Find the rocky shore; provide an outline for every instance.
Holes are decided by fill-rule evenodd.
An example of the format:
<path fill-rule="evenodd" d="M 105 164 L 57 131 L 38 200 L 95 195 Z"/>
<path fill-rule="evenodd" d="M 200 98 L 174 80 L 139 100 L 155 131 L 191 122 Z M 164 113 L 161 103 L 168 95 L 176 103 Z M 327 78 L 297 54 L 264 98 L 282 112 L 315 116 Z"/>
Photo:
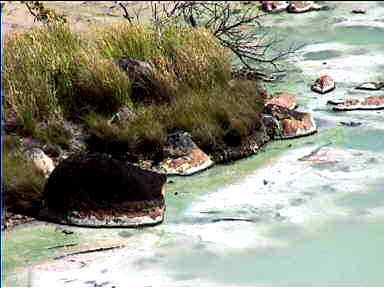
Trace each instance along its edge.
<path fill-rule="evenodd" d="M 164 218 L 165 204 L 164 199 L 166 175 L 188 176 L 205 170 L 218 163 L 225 163 L 241 159 L 257 153 L 269 142 L 275 139 L 290 139 L 312 134 L 317 131 L 316 124 L 310 114 L 296 111 L 297 105 L 295 96 L 288 93 L 282 93 L 268 99 L 262 116 L 263 120 L 259 128 L 237 145 L 224 147 L 208 155 L 194 143 L 189 133 L 182 131 L 175 132 L 169 135 L 164 151 L 165 159 L 157 163 L 151 160 L 135 163 L 114 159 L 111 155 L 103 154 L 93 154 L 85 151 L 79 152 L 63 151 L 51 158 L 52 152 L 44 146 L 37 147 L 39 141 L 22 141 L 26 157 L 47 180 L 42 204 L 34 210 L 39 211 L 35 216 L 39 219 L 58 223 L 94 227 L 133 227 L 153 225 L 161 223 Z M 130 199 L 128 195 L 142 195 L 142 199 Z M 13 222 L 13 214 L 7 215 L 8 223 Z"/>

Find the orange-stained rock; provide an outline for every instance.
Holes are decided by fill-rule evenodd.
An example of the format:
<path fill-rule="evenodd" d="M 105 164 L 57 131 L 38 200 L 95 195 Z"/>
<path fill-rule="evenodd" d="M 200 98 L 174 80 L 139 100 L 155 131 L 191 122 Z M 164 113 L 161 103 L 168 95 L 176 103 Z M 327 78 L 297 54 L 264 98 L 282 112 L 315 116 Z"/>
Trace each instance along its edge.
<path fill-rule="evenodd" d="M 285 139 L 298 137 L 308 135 L 313 133 L 316 132 L 316 126 L 313 118 L 311 114 L 309 113 L 302 113 L 302 115 L 301 119 L 290 118 L 282 120 L 282 134 L 281 138 Z"/>
<path fill-rule="evenodd" d="M 290 110 L 286 108 L 280 106 L 269 104 L 265 108 L 264 124 L 267 128 L 271 137 L 275 139 L 287 139 L 310 135 L 318 131 L 314 119 L 310 113 L 300 112 L 294 110 Z"/>
<path fill-rule="evenodd" d="M 281 12 L 285 10 L 286 10 L 289 5 L 290 4 L 286 1 L 261 1 L 262 5 L 262 9 L 264 12 L 273 13 Z"/>
<path fill-rule="evenodd" d="M 276 105 L 292 110 L 296 108 L 297 106 L 296 96 L 292 94 L 283 92 L 285 93 L 283 93 L 279 94 L 266 102 L 265 105 Z"/>
<path fill-rule="evenodd" d="M 336 88 L 335 81 L 328 75 L 323 75 L 315 81 L 315 82 L 311 87 L 312 91 L 322 94 L 328 93 Z"/>
<path fill-rule="evenodd" d="M 181 175 L 185 176 L 193 174 L 211 167 L 214 163 L 207 154 L 204 153 L 192 140 L 188 132 L 177 132 L 168 136 L 168 145 L 165 149 L 168 157 L 158 165 L 158 170 L 169 175 Z"/>
<path fill-rule="evenodd" d="M 322 6 L 318 4 L 314 3 L 314 1 L 290 1 L 290 3 L 288 7 L 287 8 L 287 12 L 292 13 L 304 13 L 312 11 L 317 11 L 325 9 L 325 6 Z"/>
<path fill-rule="evenodd" d="M 371 96 L 362 100 L 356 99 L 350 99 L 346 100 L 343 102 L 333 102 L 329 101 L 328 104 L 334 105 L 333 110 L 336 111 L 342 111 L 363 110 L 379 110 L 384 109 L 384 96 Z"/>

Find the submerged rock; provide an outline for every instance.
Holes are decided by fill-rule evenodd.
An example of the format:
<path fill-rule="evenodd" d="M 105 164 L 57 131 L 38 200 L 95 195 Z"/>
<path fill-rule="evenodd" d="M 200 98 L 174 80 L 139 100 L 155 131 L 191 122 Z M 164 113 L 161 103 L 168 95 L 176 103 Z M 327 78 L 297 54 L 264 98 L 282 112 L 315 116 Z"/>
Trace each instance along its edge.
<path fill-rule="evenodd" d="M 311 90 L 318 93 L 323 94 L 327 93 L 335 89 L 336 88 L 335 81 L 328 75 L 324 75 L 315 81 L 315 83 L 311 86 Z"/>
<path fill-rule="evenodd" d="M 348 122 L 341 121 L 340 124 L 345 126 L 352 127 L 357 127 L 362 125 L 362 123 L 360 122 L 356 122 L 352 121 Z"/>
<path fill-rule="evenodd" d="M 364 90 L 371 90 L 375 91 L 380 90 L 384 88 L 384 82 L 364 82 L 355 88 L 355 89 Z"/>
<path fill-rule="evenodd" d="M 364 110 L 379 110 L 384 109 L 384 96 L 372 96 L 361 100 L 357 99 L 349 99 L 342 102 L 334 102 L 328 101 L 328 104 L 334 105 L 335 107 L 331 108 L 335 111 L 343 111 Z"/>
<path fill-rule="evenodd" d="M 44 153 L 44 151 L 39 148 L 30 148 L 32 149 L 27 149 L 25 152 L 25 156 L 30 160 L 35 167 L 37 171 L 39 171 L 44 177 L 48 178 L 54 169 L 55 167 L 53 160 Z"/>
<path fill-rule="evenodd" d="M 366 14 L 367 10 L 366 12 L 366 9 L 362 8 L 356 8 L 351 11 L 351 12 L 355 14 Z"/>
<path fill-rule="evenodd" d="M 275 96 L 271 99 L 266 102 L 265 105 L 275 105 L 288 109 L 292 110 L 296 108 L 297 107 L 297 103 L 296 96 L 292 94 L 286 93 L 282 93 Z"/>
<path fill-rule="evenodd" d="M 104 154 L 85 154 L 72 156 L 62 161 L 50 175 L 44 191 L 44 208 L 40 213 L 40 218 L 66 224 L 101 227 L 106 226 L 114 226 L 133 227 L 158 224 L 163 221 L 165 206 L 164 199 L 166 176 L 155 172 L 143 170 L 133 165 L 112 158 Z"/>
<path fill-rule="evenodd" d="M 291 1 L 291 2 L 287 8 L 287 11 L 290 13 L 304 13 L 312 11 L 314 11 L 325 10 L 329 8 L 326 6 L 324 6 L 314 3 L 314 1 Z"/>
<path fill-rule="evenodd" d="M 324 146 L 323 146 L 316 149 L 309 154 L 299 159 L 301 161 L 306 161 L 310 162 L 314 164 L 332 164 L 336 163 L 343 162 L 350 158 L 351 156 L 350 154 L 340 149 Z"/>
<path fill-rule="evenodd" d="M 263 120 L 269 131 L 273 133 L 271 136 L 275 139 L 287 139 L 305 136 L 313 134 L 317 132 L 317 128 L 313 116 L 309 113 L 296 111 L 287 109 L 279 106 L 273 105 L 267 105 L 265 109 L 266 114 Z"/>
<path fill-rule="evenodd" d="M 193 174 L 211 167 L 214 163 L 207 154 L 204 153 L 193 141 L 189 133 L 185 132 L 176 132 L 168 136 L 167 145 L 165 149 L 167 156 L 167 158 L 158 165 L 158 170 L 159 170 L 169 175 L 181 175 L 185 176 Z"/>

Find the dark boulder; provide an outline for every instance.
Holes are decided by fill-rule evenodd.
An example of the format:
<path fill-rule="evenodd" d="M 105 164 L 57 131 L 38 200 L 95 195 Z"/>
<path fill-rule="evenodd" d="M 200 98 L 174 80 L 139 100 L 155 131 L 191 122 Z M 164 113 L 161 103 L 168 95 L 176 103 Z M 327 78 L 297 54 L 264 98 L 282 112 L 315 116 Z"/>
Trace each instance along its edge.
<path fill-rule="evenodd" d="M 44 192 L 44 206 L 47 210 L 43 216 L 69 224 L 76 224 L 90 226 L 138 226 L 142 224 L 146 224 L 148 219 L 144 221 L 138 219 L 130 221 L 135 218 L 148 216 L 153 219 L 154 224 L 162 221 L 164 209 L 164 192 L 166 180 L 166 175 L 144 170 L 138 167 L 113 158 L 107 154 L 92 154 L 74 155 L 64 160 L 57 166 L 48 179 Z"/>
<path fill-rule="evenodd" d="M 356 8 L 351 11 L 353 14 L 366 14 L 367 10 L 366 12 L 366 9 L 362 8 Z"/>

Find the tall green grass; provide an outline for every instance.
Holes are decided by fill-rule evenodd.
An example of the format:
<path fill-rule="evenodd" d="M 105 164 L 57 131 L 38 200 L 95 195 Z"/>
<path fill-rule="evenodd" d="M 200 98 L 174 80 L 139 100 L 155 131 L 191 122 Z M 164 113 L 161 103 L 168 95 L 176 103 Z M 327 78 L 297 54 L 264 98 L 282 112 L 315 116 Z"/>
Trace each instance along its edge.
<path fill-rule="evenodd" d="M 20 148 L 20 145 L 17 141 L 17 137 L 11 136 L 6 136 L 4 148 L 4 171 L 5 207 L 13 212 L 24 213 L 32 215 L 37 212 L 41 204 L 42 194 L 44 188 L 45 180 L 44 176 L 39 173 L 30 161 L 25 158 Z"/>
<path fill-rule="evenodd" d="M 5 42 L 5 67 L 4 80 L 6 96 L 5 111 L 7 116 L 15 114 L 23 133 L 42 139 L 46 142 L 57 142 L 64 146 L 67 138 L 57 137 L 64 120 L 75 120 L 84 122 L 93 138 L 99 144 L 98 149 L 114 152 L 113 150 L 127 151 L 145 158 L 161 157 L 161 150 L 166 141 L 167 133 L 179 129 L 189 131 L 194 139 L 206 150 L 213 150 L 222 145 L 231 144 L 235 145 L 257 128 L 260 122 L 259 115 L 264 103 L 256 83 L 244 81 L 236 81 L 229 86 L 231 71 L 231 53 L 220 45 L 206 29 L 193 29 L 170 26 L 160 34 L 150 27 L 132 25 L 124 23 L 95 29 L 83 34 L 76 34 L 71 31 L 69 26 L 63 24 L 34 29 L 26 33 L 12 36 Z M 132 84 L 126 73 L 117 66 L 117 59 L 130 58 L 149 62 L 154 68 L 153 80 L 156 84 L 148 94 L 153 97 L 160 92 L 169 96 L 166 102 L 156 102 L 150 105 L 136 101 L 133 94 Z M 122 106 L 129 106 L 137 116 L 134 120 L 112 124 L 107 120 Z M 50 131 L 42 134 L 39 129 L 41 122 L 45 122 L 45 127 L 51 127 Z"/>

